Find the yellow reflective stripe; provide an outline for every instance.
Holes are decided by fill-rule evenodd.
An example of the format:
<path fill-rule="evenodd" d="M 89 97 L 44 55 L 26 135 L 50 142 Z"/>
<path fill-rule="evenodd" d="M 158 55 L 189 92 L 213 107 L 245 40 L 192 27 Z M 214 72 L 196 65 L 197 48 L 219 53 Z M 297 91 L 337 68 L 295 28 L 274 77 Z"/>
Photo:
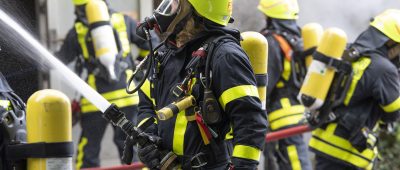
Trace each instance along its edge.
<path fill-rule="evenodd" d="M 231 127 L 229 132 L 225 135 L 225 140 L 233 139 L 233 128 Z"/>
<path fill-rule="evenodd" d="M 277 120 L 270 123 L 271 124 L 271 128 L 272 130 L 276 130 L 287 126 L 294 125 L 298 124 L 303 117 L 303 114 L 297 114 L 299 115 L 294 115 L 282 118 Z"/>
<path fill-rule="evenodd" d="M 276 85 L 277 88 L 283 88 L 284 87 L 284 83 L 281 81 L 279 81 Z"/>
<path fill-rule="evenodd" d="M 282 108 L 287 108 L 291 106 L 289 98 L 282 98 L 280 101 Z"/>
<path fill-rule="evenodd" d="M 143 58 L 147 56 L 150 52 L 149 50 L 139 49 L 139 56 Z"/>
<path fill-rule="evenodd" d="M 150 81 L 146 79 L 146 80 L 140 89 L 141 89 L 144 94 L 145 94 L 148 99 L 152 101 L 152 102 L 155 107 L 155 102 L 154 98 L 151 97 L 151 85 Z"/>
<path fill-rule="evenodd" d="M 295 115 L 302 113 L 304 113 L 305 109 L 303 105 L 296 105 L 288 108 L 284 108 L 271 112 L 268 116 L 268 117 L 271 122 L 281 118 L 284 117 Z"/>
<path fill-rule="evenodd" d="M 136 126 L 139 127 L 140 127 L 149 119 L 151 118 L 149 117 L 146 118 L 140 121 L 138 125 Z M 158 124 L 157 119 L 153 119 L 155 120 L 154 124 Z"/>
<path fill-rule="evenodd" d="M 242 97 L 248 96 L 259 97 L 258 94 L 257 87 L 253 85 L 241 85 L 239 86 L 233 87 L 226 90 L 225 90 L 219 98 L 219 102 L 222 106 L 224 110 L 227 104 L 232 101 L 238 99 Z"/>
<path fill-rule="evenodd" d="M 125 22 L 124 17 L 122 13 L 114 13 L 111 17 L 111 22 L 114 28 L 118 33 L 121 44 L 122 45 L 123 55 L 125 58 L 131 51 L 130 46 L 130 42 L 128 37 L 127 28 Z"/>
<path fill-rule="evenodd" d="M 396 99 L 396 100 L 389 104 L 385 106 L 381 106 L 383 110 L 387 113 L 395 112 L 396 111 L 400 110 L 400 97 Z"/>
<path fill-rule="evenodd" d="M 120 108 L 129 106 L 136 105 L 139 103 L 139 97 L 136 95 L 132 95 L 132 96 L 124 98 L 124 97 L 122 98 L 110 100 L 107 100 L 111 103 L 112 103 L 116 104 Z M 81 108 L 82 113 L 85 113 L 99 111 L 97 107 L 94 105 L 90 103 L 88 104 L 82 105 Z M 86 99 L 81 99 L 84 100 L 88 100 Z"/>
<path fill-rule="evenodd" d="M 95 74 L 89 74 L 88 76 L 88 80 L 87 81 L 89 85 L 90 86 L 95 90 L 97 90 L 96 83 L 96 79 L 94 75 Z"/>
<path fill-rule="evenodd" d="M 9 100 L 0 100 L 0 107 L 2 107 L 6 110 L 9 110 L 10 104 L 11 104 Z"/>
<path fill-rule="evenodd" d="M 77 34 L 77 38 L 81 48 L 83 57 L 86 59 L 89 59 L 89 54 L 87 46 L 85 39 L 87 35 L 88 31 L 88 29 L 84 24 L 80 22 L 76 22 L 75 25 L 75 29 Z"/>
<path fill-rule="evenodd" d="M 173 139 L 173 152 L 178 155 L 183 155 L 184 153 L 184 139 L 188 121 L 187 120 L 185 115 L 185 111 L 182 111 L 177 114 L 177 115 L 175 123 Z"/>
<path fill-rule="evenodd" d="M 325 130 L 318 128 L 312 132 L 313 137 L 311 139 L 309 145 L 314 149 L 334 157 L 362 168 L 366 168 L 377 156 L 376 152 L 370 149 L 366 149 L 361 153 L 351 145 L 351 143 L 347 140 L 338 136 L 334 135 L 337 125 L 336 123 L 331 123 Z"/>
<path fill-rule="evenodd" d="M 354 75 L 353 75 L 351 84 L 345 98 L 344 103 L 346 105 L 348 105 L 353 95 L 359 80 L 360 80 L 366 68 L 370 65 L 371 61 L 371 59 L 367 57 L 362 57 L 357 61 L 352 63 L 352 66 Z"/>
<path fill-rule="evenodd" d="M 291 62 L 287 59 L 285 57 L 283 65 L 284 67 L 282 75 L 283 79 L 287 81 L 289 80 L 291 72 Z"/>
<path fill-rule="evenodd" d="M 261 152 L 260 151 L 260 150 L 256 148 L 251 146 L 241 145 L 235 145 L 232 156 L 234 157 L 248 159 L 252 160 L 259 161 Z"/>
<path fill-rule="evenodd" d="M 319 140 L 315 138 L 311 138 L 309 142 L 309 146 L 319 151 L 320 152 L 324 153 L 342 161 L 347 162 L 361 168 L 366 168 L 371 162 L 368 161 L 352 154 L 348 152 L 335 147 Z"/>
<path fill-rule="evenodd" d="M 81 167 L 83 163 L 84 152 L 83 150 L 86 145 L 87 145 L 88 141 L 86 137 L 82 137 L 80 142 L 78 146 L 78 153 L 77 157 L 76 170 L 79 170 Z"/>
<path fill-rule="evenodd" d="M 299 170 L 303 169 L 301 167 L 300 161 L 299 159 L 297 150 L 295 145 L 291 145 L 287 147 L 287 150 L 291 165 L 292 169 L 293 170 Z"/>

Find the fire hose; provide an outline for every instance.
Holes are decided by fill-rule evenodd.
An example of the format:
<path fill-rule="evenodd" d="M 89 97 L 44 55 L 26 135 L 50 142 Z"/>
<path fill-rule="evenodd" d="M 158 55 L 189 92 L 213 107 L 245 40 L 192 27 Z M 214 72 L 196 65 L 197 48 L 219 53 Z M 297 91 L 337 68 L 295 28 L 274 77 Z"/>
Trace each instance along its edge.
<path fill-rule="evenodd" d="M 265 137 L 267 143 L 269 142 L 276 141 L 281 139 L 308 132 L 312 130 L 312 128 L 308 125 L 301 125 L 297 126 L 281 130 L 275 132 L 271 132 L 266 135 L 266 139 Z M 145 165 L 141 163 L 134 163 L 130 165 L 127 165 L 119 166 L 100 168 L 95 168 L 81 169 L 84 170 L 134 170 L 138 169 L 138 170 L 145 167 Z"/>

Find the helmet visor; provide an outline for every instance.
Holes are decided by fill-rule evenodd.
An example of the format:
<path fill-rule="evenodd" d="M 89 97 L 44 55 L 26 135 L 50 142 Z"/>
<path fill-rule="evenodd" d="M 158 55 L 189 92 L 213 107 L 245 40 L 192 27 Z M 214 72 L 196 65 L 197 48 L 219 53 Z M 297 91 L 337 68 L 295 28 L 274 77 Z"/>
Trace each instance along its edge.
<path fill-rule="evenodd" d="M 166 16 L 170 16 L 176 14 L 178 10 L 179 4 L 179 0 L 163 0 L 160 4 L 156 10 L 156 12 L 162 15 Z"/>

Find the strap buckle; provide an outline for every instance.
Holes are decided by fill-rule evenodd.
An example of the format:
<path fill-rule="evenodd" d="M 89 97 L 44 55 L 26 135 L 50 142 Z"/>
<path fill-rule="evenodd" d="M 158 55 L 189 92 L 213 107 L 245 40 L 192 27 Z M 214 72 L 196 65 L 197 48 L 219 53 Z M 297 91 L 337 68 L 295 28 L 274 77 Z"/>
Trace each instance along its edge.
<path fill-rule="evenodd" d="M 190 163 L 192 168 L 195 169 L 200 168 L 206 165 L 207 165 L 206 157 L 204 153 L 202 152 L 199 153 L 192 157 Z"/>

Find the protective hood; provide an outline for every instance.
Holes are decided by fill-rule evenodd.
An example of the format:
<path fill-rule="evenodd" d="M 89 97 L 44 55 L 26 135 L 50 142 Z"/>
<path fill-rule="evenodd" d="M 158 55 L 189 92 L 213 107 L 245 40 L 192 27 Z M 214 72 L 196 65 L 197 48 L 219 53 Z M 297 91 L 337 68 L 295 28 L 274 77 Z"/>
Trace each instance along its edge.
<path fill-rule="evenodd" d="M 0 92 L 10 92 L 14 91 L 12 90 L 7 82 L 7 81 L 1 72 L 0 73 Z"/>
<path fill-rule="evenodd" d="M 355 41 L 350 47 L 355 49 L 361 54 L 363 54 L 375 52 L 379 53 L 383 56 L 387 57 L 387 49 L 384 45 L 389 39 L 388 37 L 383 34 L 378 30 L 375 28 L 370 26 L 367 30 L 360 34 Z"/>
<path fill-rule="evenodd" d="M 296 20 L 285 20 L 281 19 L 267 18 L 267 25 L 266 29 L 279 31 L 282 32 L 287 32 L 296 36 L 300 37 L 301 35 L 301 30 L 299 26 L 297 25 Z"/>

